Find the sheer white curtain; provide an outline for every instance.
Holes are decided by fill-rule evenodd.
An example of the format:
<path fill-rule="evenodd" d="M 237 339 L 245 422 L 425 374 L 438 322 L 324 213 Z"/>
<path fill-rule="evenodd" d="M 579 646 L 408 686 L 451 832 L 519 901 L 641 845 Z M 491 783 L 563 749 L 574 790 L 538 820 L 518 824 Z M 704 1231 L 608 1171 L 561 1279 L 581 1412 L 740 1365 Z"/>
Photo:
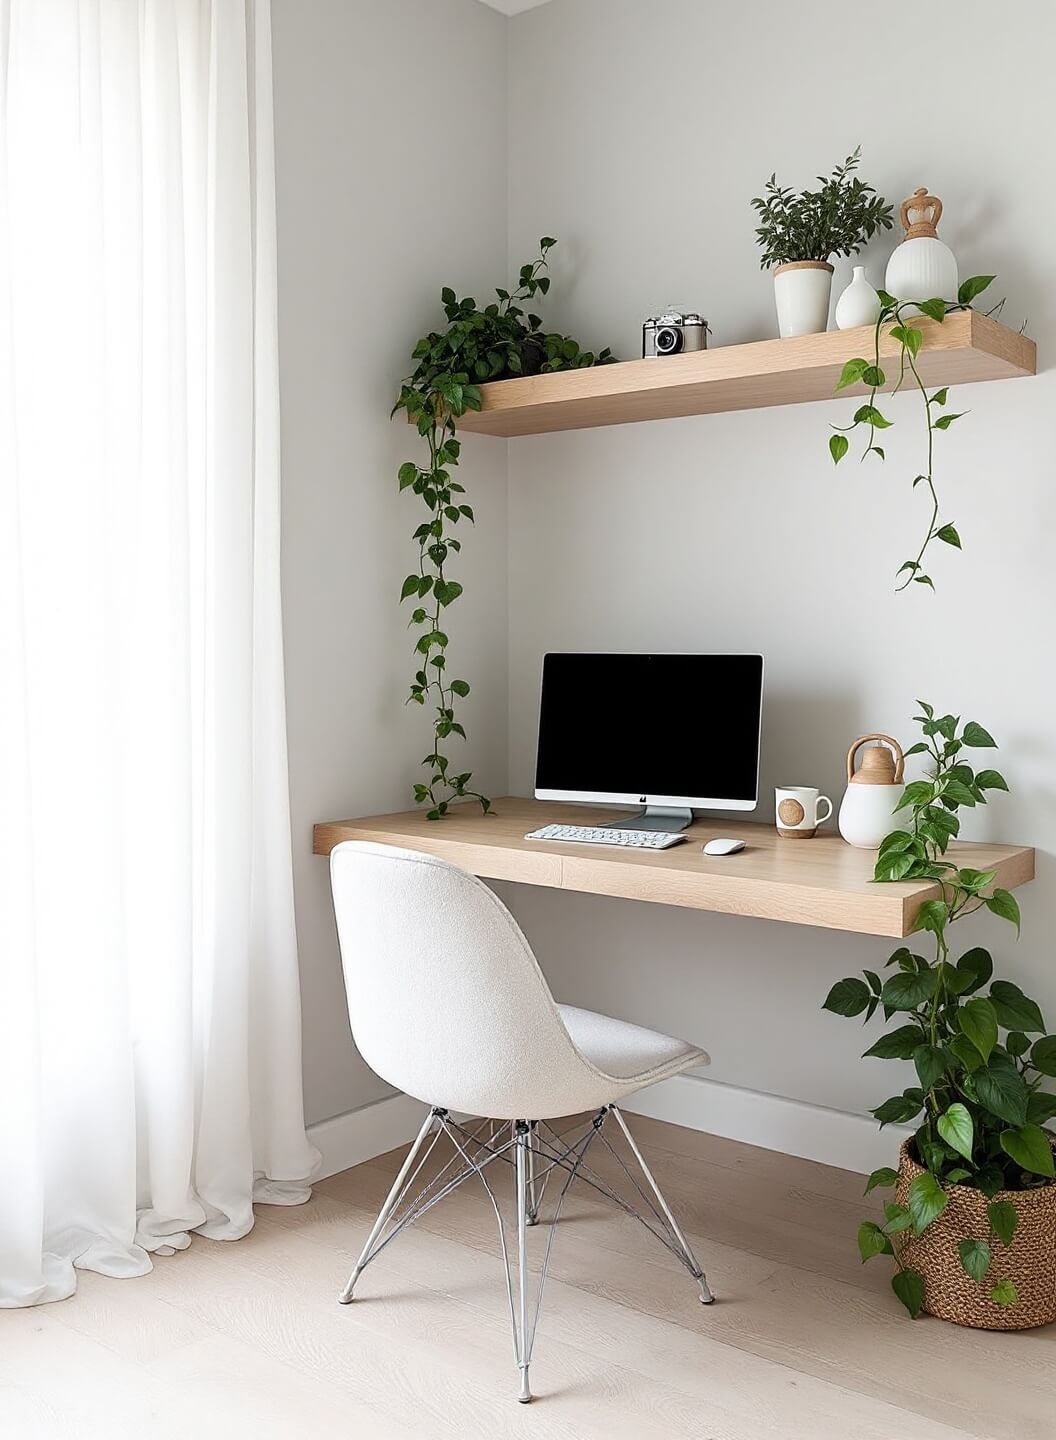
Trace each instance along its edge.
<path fill-rule="evenodd" d="M 63 1298 L 75 1288 L 74 1266 L 126 1277 L 150 1269 L 149 1251 L 188 1245 L 190 1232 L 235 1239 L 253 1226 L 252 1199 L 298 1203 L 317 1158 L 304 1135 L 286 766 L 279 587 L 278 414 L 270 32 L 267 0 L 0 0 L 0 1306 Z"/>

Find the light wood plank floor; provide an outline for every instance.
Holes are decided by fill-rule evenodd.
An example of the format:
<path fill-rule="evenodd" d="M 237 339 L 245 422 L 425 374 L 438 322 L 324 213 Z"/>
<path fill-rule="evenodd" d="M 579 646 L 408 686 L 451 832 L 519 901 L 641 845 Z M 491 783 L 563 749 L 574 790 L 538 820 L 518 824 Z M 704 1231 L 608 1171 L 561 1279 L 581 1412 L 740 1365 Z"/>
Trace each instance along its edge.
<path fill-rule="evenodd" d="M 883 1262 L 860 1266 L 853 1243 L 858 1220 L 877 1208 L 861 1199 L 861 1176 L 633 1116 L 630 1124 L 708 1272 L 718 1303 L 705 1309 L 679 1264 L 635 1223 L 584 1187 L 571 1190 L 555 1243 L 532 1369 L 535 1404 L 515 1403 L 516 1380 L 493 1213 L 483 1191 L 466 1185 L 403 1234 L 363 1276 L 351 1307 L 334 1303 L 402 1155 L 396 1152 L 324 1181 L 303 1208 L 260 1207 L 254 1233 L 233 1245 L 196 1239 L 188 1251 L 157 1260 L 153 1275 L 125 1282 L 84 1274 L 72 1301 L 0 1315 L 0 1434 L 13 1440 L 176 1440 L 301 1440 L 428 1440 L 461 1437 L 579 1440 L 948 1440 L 969 1436 L 1049 1440 L 1056 1434 L 1056 1329 L 1001 1336 L 963 1330 L 929 1318 L 910 1323 L 892 1296 Z M 594 1149 L 590 1163 L 615 1181 L 616 1164 Z M 536 1265 L 546 1240 L 546 1224 L 531 1233 Z"/>

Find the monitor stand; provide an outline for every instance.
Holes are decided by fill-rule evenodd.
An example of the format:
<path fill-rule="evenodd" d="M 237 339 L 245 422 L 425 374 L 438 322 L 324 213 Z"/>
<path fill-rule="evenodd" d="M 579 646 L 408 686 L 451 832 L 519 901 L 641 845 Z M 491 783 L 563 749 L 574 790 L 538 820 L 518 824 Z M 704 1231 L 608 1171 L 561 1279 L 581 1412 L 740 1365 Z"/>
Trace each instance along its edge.
<path fill-rule="evenodd" d="M 628 830 L 649 831 L 676 833 L 681 831 L 693 822 L 693 814 L 690 807 L 655 806 L 647 805 L 645 809 L 627 818 L 604 822 L 599 822 L 598 828 L 612 828 Z"/>

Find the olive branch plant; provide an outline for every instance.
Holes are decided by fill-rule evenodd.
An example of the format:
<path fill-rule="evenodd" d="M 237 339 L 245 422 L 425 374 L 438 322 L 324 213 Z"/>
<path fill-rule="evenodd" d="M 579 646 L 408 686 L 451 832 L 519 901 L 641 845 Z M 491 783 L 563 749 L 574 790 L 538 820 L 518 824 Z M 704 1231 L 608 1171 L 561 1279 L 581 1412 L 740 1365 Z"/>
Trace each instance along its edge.
<path fill-rule="evenodd" d="M 906 785 L 895 811 L 909 819 L 885 838 L 878 852 L 874 880 L 929 879 L 939 883 L 941 895 L 922 904 L 914 929 L 932 939 L 932 959 L 901 945 L 886 962 L 896 972 L 884 981 L 872 971 L 836 982 L 822 1007 L 839 1015 L 871 1019 L 879 1007 L 888 1021 L 899 1021 L 864 1052 L 866 1057 L 913 1061 L 917 1082 L 872 1110 L 879 1124 L 918 1122 L 911 1146 L 924 1170 L 908 1186 L 908 1205 L 887 1201 L 883 1226 L 866 1219 L 858 1229 L 858 1248 L 863 1262 L 884 1253 L 897 1264 L 891 1286 L 914 1319 L 924 1304 L 924 1277 L 904 1263 L 896 1236 L 910 1229 L 919 1236 L 946 1211 L 952 1185 L 978 1188 L 988 1198 L 989 1239 L 966 1236 L 957 1244 L 961 1266 L 1001 1306 L 1017 1304 L 1018 1295 L 1011 1279 L 986 1284 L 996 1245 L 1010 1245 L 1019 1219 L 1014 1206 L 996 1195 L 1054 1182 L 1053 1135 L 1043 1127 L 1056 1113 L 1056 1095 L 1041 1088 L 1045 1077 L 1056 1076 L 1056 1035 L 1048 1034 L 1039 1006 L 1012 982 L 994 978 L 990 952 L 976 946 L 951 959 L 951 926 L 984 908 L 1019 929 L 1021 912 L 1011 892 L 994 886 L 995 872 L 959 867 L 946 858 L 948 844 L 960 832 L 959 810 L 986 804 L 989 792 L 1009 790 L 1004 778 L 995 769 L 974 770 L 964 757 L 967 749 L 996 747 L 985 728 L 949 714 L 936 716 L 932 705 L 918 701 L 924 738 L 905 753 L 928 755 L 930 774 Z M 897 1171 L 886 1166 L 870 1174 L 865 1191 L 896 1185 Z"/>
<path fill-rule="evenodd" d="M 480 383 L 518 376 L 611 363 L 615 358 L 607 348 L 597 353 L 583 350 L 573 338 L 543 330 L 541 316 L 525 311 L 522 303 L 549 292 L 548 253 L 557 241 L 543 236 L 538 257 L 520 268 L 517 287 L 511 292 L 498 287 L 495 300 L 480 310 L 472 297 L 460 299 L 446 286 L 440 294 L 448 326 L 419 338 L 412 352 L 416 367 L 402 383 L 392 414 L 403 410 L 429 449 L 425 463 L 408 460 L 398 468 L 399 491 L 409 490 L 425 504 L 426 516 L 413 533 L 418 547 L 418 567 L 403 580 L 400 601 L 415 601 L 409 624 L 418 630 L 414 651 L 418 666 L 405 703 L 433 707 L 432 746 L 422 762 L 428 779 L 414 785 L 415 803 L 428 804 L 427 819 L 441 820 L 454 799 L 475 799 L 486 814 L 492 806 L 487 796 L 472 787 L 472 772 L 454 770 L 444 744 L 453 736 L 467 738 L 455 706 L 471 692 L 467 680 L 448 677 L 448 610 L 463 593 L 463 585 L 450 574 L 451 561 L 463 548 L 455 527 L 475 519 L 472 507 L 461 499 L 466 489 L 451 475 L 461 456 L 456 421 L 468 411 L 481 409 Z"/>
<path fill-rule="evenodd" d="M 960 285 L 956 304 L 937 297 L 910 304 L 882 290 L 878 292 L 881 308 L 873 328 L 873 358 L 854 357 L 845 363 L 835 393 L 860 382 L 869 388 L 868 398 L 856 411 L 849 426 L 833 426 L 828 448 L 833 461 L 837 465 L 850 450 L 849 434 L 862 426 L 867 436 L 861 459 L 872 454 L 885 461 L 885 450 L 877 441 L 877 433 L 891 428 L 893 423 L 876 405 L 877 392 L 888 382 L 886 372 L 880 367 L 880 344 L 884 325 L 889 325 L 888 335 L 898 342 L 898 378 L 891 393 L 896 395 L 909 376 L 922 401 L 927 440 L 925 465 L 913 480 L 913 488 L 926 484 L 931 506 L 928 528 L 914 558 L 904 561 L 896 575 L 896 591 L 901 592 L 914 582 L 935 589 L 931 576 L 924 569 L 924 557 L 935 540 L 960 549 L 962 540 L 954 524 L 942 519 L 934 466 L 934 441 L 937 433 L 946 431 L 966 412 L 946 412 L 950 387 L 942 387 L 929 395 L 916 363 L 924 332 L 910 320 L 918 312 L 941 324 L 948 314 L 971 308 L 972 301 L 992 283 L 994 275 L 970 277 Z"/>

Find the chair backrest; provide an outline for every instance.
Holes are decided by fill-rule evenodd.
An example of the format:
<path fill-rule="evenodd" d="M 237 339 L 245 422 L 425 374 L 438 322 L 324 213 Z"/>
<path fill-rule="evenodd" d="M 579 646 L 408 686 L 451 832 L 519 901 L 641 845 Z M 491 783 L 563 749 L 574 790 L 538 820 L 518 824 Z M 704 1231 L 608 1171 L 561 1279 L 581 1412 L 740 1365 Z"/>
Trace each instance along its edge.
<path fill-rule="evenodd" d="M 574 1047 L 527 940 L 505 906 L 479 879 L 436 857 L 384 845 L 354 841 L 340 843 L 331 853 L 331 879 L 351 1026 L 357 1046 L 367 1063 L 389 1083 L 429 1104 L 496 1118 L 533 1119 L 566 1113 L 567 1098 L 597 1087 L 599 1073 Z"/>

